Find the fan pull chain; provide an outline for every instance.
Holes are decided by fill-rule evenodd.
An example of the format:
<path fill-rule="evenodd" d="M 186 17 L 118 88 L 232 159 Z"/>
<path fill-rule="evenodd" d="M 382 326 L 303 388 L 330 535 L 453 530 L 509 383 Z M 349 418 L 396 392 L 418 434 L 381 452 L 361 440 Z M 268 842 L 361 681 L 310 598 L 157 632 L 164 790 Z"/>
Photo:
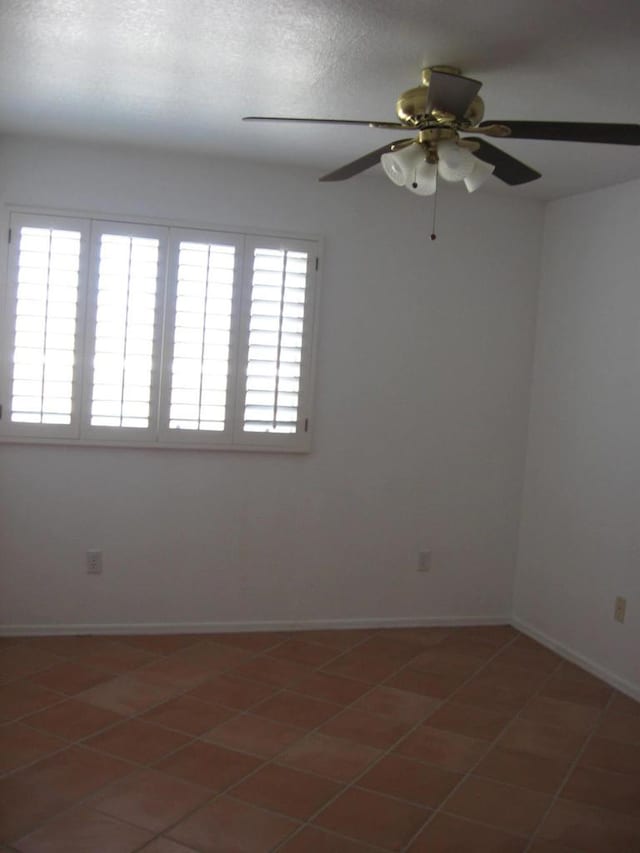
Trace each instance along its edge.
<path fill-rule="evenodd" d="M 436 230 L 436 214 L 437 208 L 438 186 L 438 175 L 436 172 L 435 179 L 435 190 L 433 198 L 432 230 L 430 237 L 431 241 L 435 241 L 437 239 Z"/>

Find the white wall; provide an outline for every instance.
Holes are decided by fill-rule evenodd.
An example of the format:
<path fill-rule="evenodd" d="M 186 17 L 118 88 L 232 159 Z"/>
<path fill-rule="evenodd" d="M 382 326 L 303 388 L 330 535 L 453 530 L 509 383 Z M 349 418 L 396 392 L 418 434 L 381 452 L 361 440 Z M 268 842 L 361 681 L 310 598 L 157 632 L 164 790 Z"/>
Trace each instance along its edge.
<path fill-rule="evenodd" d="M 640 284 L 638 254 L 640 235 L 640 181 L 554 202 L 547 209 L 525 490 L 515 602 L 515 617 L 640 696 Z M 621 594 L 629 602 L 624 626 L 613 621 L 614 599 Z"/>
<path fill-rule="evenodd" d="M 186 220 L 193 223 L 311 233 L 325 236 L 313 453 L 305 456 L 0 445 L 0 621 L 10 626 L 157 624 L 332 620 L 508 618 L 510 614 L 527 420 L 542 218 L 538 203 L 446 188 L 439 201 L 439 238 L 429 242 L 431 204 L 376 177 L 363 176 L 346 184 L 318 184 L 314 173 L 143 150 L 80 145 L 24 139 L 6 139 L 0 149 L 1 201 L 31 205 Z M 104 549 L 104 574 L 98 577 L 84 574 L 84 551 L 91 547 Z M 429 575 L 416 574 L 417 551 L 432 548 L 434 567 Z"/>

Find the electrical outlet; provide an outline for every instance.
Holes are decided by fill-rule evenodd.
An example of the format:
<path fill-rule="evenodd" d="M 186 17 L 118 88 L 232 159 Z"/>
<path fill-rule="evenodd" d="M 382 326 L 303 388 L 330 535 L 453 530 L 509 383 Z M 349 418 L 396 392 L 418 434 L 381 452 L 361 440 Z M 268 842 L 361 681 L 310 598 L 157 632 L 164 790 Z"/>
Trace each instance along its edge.
<path fill-rule="evenodd" d="M 88 574 L 102 574 L 102 550 L 88 550 L 86 554 L 86 562 L 87 566 L 86 570 Z"/>
<path fill-rule="evenodd" d="M 423 573 L 429 572 L 431 569 L 431 551 L 421 551 L 418 555 L 418 564 L 417 571 Z"/>
<path fill-rule="evenodd" d="M 614 616 L 615 620 L 620 623 L 624 623 L 625 619 L 626 611 L 626 598 L 620 596 L 615 599 Z"/>

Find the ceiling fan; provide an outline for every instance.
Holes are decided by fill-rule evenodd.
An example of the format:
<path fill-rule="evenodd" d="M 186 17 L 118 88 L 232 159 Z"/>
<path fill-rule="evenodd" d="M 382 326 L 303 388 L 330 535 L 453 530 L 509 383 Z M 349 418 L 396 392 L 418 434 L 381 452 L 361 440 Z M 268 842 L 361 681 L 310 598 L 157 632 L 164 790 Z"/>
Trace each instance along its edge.
<path fill-rule="evenodd" d="M 432 195 L 436 190 L 438 176 L 448 181 L 464 181 L 469 192 L 473 192 L 492 174 L 508 185 L 523 184 L 540 178 L 541 174 L 481 137 L 583 142 L 622 145 L 640 145 L 640 124 L 622 124 L 525 121 L 484 121 L 484 104 L 478 93 L 483 83 L 462 75 L 460 70 L 450 66 L 436 65 L 422 70 L 422 84 L 400 95 L 396 105 L 398 122 L 255 116 L 245 116 L 244 121 L 288 122 L 366 126 L 374 128 L 417 131 L 417 136 L 397 140 L 378 148 L 322 177 L 319 181 L 341 181 L 352 177 L 381 162 L 386 173 L 393 182 L 420 195 Z"/>

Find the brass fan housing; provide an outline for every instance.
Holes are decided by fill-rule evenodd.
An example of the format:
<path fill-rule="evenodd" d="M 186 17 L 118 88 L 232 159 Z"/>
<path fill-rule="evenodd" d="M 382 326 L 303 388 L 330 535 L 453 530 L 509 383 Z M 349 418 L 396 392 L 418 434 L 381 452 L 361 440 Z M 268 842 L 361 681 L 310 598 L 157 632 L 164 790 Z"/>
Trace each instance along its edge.
<path fill-rule="evenodd" d="M 480 97 L 476 96 L 467 110 L 462 120 L 458 120 L 453 115 L 434 110 L 430 107 L 429 88 L 430 75 L 433 70 L 451 74 L 461 75 L 460 69 L 449 66 L 433 66 L 422 70 L 422 84 L 402 93 L 396 103 L 396 112 L 399 119 L 405 126 L 420 129 L 437 124 L 460 126 L 475 126 L 481 121 L 484 115 L 484 103 Z"/>

